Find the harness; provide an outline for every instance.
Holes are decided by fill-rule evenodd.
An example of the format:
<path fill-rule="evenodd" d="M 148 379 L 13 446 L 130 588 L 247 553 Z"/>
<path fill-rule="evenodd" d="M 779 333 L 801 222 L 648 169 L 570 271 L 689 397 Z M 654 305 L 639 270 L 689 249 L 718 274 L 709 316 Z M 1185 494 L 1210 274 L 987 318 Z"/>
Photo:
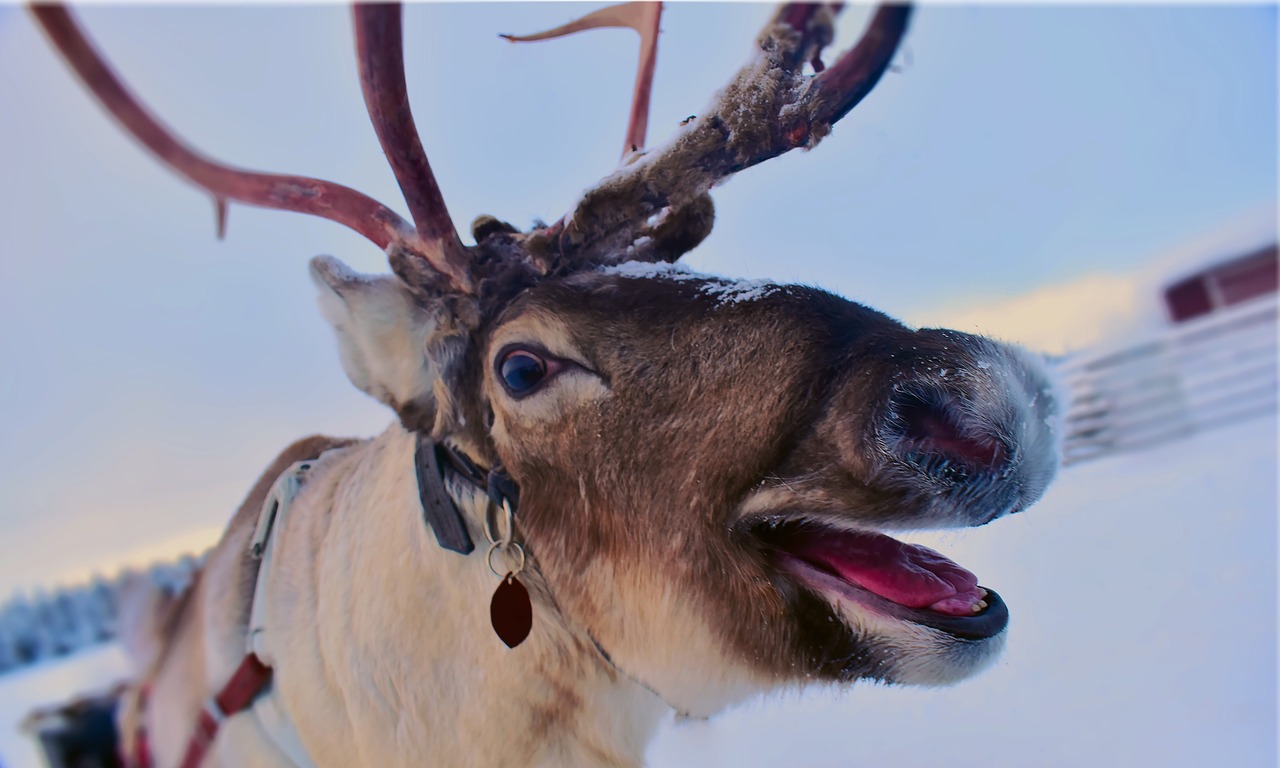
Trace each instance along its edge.
<path fill-rule="evenodd" d="M 488 495 L 484 529 L 489 545 L 485 560 L 494 574 L 503 578 L 491 601 L 491 619 L 496 633 L 511 648 L 527 638 L 532 622 L 531 602 L 526 588 L 515 578 L 525 565 L 525 552 L 514 538 L 514 514 L 519 502 L 519 488 L 499 464 L 486 473 L 454 447 L 418 435 L 415 453 L 415 471 L 424 521 L 442 548 L 467 556 L 475 549 L 460 508 L 446 490 L 446 470 Z M 246 641 L 246 654 L 223 688 L 205 701 L 181 762 L 181 768 L 199 768 L 227 718 L 251 710 L 272 742 L 300 768 L 315 767 L 294 727 L 274 696 L 272 685 L 274 654 L 270 648 L 265 593 L 278 540 L 270 535 L 285 520 L 314 460 L 294 463 L 276 481 L 265 500 L 250 545 L 250 555 L 259 561 Z M 140 725 L 135 734 L 133 756 L 125 755 L 124 763 L 132 768 L 153 768 L 153 761 L 145 727 Z M 628 679 L 666 701 L 656 690 L 619 667 L 589 631 L 585 633 L 604 662 Z M 518 565 L 504 576 L 494 565 L 494 554 L 507 553 Z M 141 686 L 138 710 L 145 706 L 150 685 Z"/>
<path fill-rule="evenodd" d="M 227 718 L 251 710 L 276 746 L 300 768 L 313 768 L 314 764 L 272 690 L 274 654 L 269 641 L 266 587 L 271 575 L 278 538 L 270 534 L 283 525 L 314 461 L 297 462 L 278 477 L 263 505 L 250 545 L 250 555 L 259 561 L 246 640 L 246 653 L 226 684 L 204 702 L 181 762 L 181 768 L 199 768 Z M 446 445 L 419 436 L 415 452 L 415 471 L 424 519 L 441 547 L 466 556 L 475 550 L 461 512 L 446 490 L 445 467 L 468 483 L 485 491 L 493 504 L 506 512 L 506 531 L 500 536 L 496 532 L 500 526 L 487 514 L 484 528 L 491 543 L 487 559 L 492 569 L 493 553 L 507 547 L 517 548 L 521 564 L 524 560 L 523 550 L 513 540 L 512 516 L 518 500 L 518 488 L 499 466 L 485 475 L 468 457 Z M 145 726 L 140 724 L 134 734 L 133 755 L 124 755 L 124 763 L 135 768 L 153 768 L 154 762 Z M 145 684 L 139 688 L 138 711 L 146 707 L 151 685 Z"/>

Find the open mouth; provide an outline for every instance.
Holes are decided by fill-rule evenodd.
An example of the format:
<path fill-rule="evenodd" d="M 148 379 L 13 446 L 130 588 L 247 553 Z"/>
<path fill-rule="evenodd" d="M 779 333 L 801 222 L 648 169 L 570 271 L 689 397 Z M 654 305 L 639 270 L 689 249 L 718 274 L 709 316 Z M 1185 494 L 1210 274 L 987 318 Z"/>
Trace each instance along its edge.
<path fill-rule="evenodd" d="M 770 517 L 752 527 L 753 533 L 765 543 L 776 568 L 830 599 L 853 602 L 872 613 L 937 629 L 964 639 L 983 639 L 998 635 L 1008 624 L 1008 610 L 996 592 L 978 585 L 977 576 L 939 553 L 921 545 L 905 543 L 875 531 L 838 529 L 805 519 Z"/>

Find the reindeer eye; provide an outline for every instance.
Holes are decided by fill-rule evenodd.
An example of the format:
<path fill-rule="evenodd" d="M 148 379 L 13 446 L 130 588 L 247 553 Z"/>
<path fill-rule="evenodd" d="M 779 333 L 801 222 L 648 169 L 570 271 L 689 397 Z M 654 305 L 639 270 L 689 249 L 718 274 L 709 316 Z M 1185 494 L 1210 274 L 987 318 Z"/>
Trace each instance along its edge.
<path fill-rule="evenodd" d="M 505 387 L 511 395 L 517 397 L 529 394 L 534 391 L 547 375 L 547 366 L 544 360 L 531 352 L 523 349 L 515 349 L 503 356 L 498 365 L 498 371 Z"/>

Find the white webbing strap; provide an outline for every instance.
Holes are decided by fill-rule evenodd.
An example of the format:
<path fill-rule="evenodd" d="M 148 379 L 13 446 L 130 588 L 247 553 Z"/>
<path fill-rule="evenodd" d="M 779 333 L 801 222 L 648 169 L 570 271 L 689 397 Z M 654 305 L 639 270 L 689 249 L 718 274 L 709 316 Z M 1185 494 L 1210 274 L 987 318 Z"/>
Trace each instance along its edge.
<path fill-rule="evenodd" d="M 260 561 L 253 597 L 245 652 L 257 655 L 267 666 L 275 667 L 275 657 L 271 650 L 266 593 L 278 540 L 272 533 L 283 528 L 293 501 L 300 490 L 302 477 L 311 466 L 313 462 L 297 462 L 279 477 L 265 501 L 250 546 L 250 553 Z M 314 764 L 291 722 L 275 697 L 272 685 L 255 700 L 251 710 L 273 742 L 300 768 L 313 768 Z"/>

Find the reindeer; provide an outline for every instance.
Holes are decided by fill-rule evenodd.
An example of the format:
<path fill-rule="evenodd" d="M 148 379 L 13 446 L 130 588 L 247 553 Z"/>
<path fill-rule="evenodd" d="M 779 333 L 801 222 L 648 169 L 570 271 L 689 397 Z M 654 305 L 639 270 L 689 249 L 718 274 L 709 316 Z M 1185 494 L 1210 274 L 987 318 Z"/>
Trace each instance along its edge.
<path fill-rule="evenodd" d="M 413 122 L 404 83 L 399 5 L 355 5 L 355 38 L 365 105 L 412 214 L 412 223 L 359 192 L 326 181 L 237 170 L 197 154 L 148 114 L 94 51 L 64 8 L 40 5 L 33 12 L 69 63 L 108 110 L 167 165 L 213 195 L 223 213 L 228 200 L 312 214 L 343 223 L 386 250 L 393 276 L 361 276 L 329 256 L 313 259 L 310 270 L 351 382 L 395 412 L 397 420 L 375 439 L 308 438 L 288 447 L 256 483 L 185 596 L 153 602 L 129 637 L 140 671 L 120 719 L 129 755 L 145 745 L 157 765 L 633 766 L 668 712 L 704 718 L 745 697 L 812 682 L 938 685 L 959 681 L 990 665 L 1004 644 L 1009 611 L 997 593 L 943 554 L 889 536 L 903 528 L 978 526 L 1026 508 L 1043 493 L 1057 467 L 1056 403 L 1037 359 L 1013 347 L 955 331 L 910 328 L 866 307 L 808 286 L 742 283 L 693 273 L 674 264 L 709 233 L 714 216 L 709 190 L 729 176 L 791 149 L 814 147 L 880 80 L 908 27 L 909 7 L 880 6 L 856 46 L 823 67 L 838 5 L 784 4 L 760 33 L 753 56 L 703 111 L 660 147 L 645 149 L 646 115 L 661 7 L 636 3 L 610 8 L 536 38 L 614 24 L 642 31 L 642 56 L 622 163 L 559 220 L 524 231 L 489 216 L 476 219 L 468 246 L 456 234 Z"/>

